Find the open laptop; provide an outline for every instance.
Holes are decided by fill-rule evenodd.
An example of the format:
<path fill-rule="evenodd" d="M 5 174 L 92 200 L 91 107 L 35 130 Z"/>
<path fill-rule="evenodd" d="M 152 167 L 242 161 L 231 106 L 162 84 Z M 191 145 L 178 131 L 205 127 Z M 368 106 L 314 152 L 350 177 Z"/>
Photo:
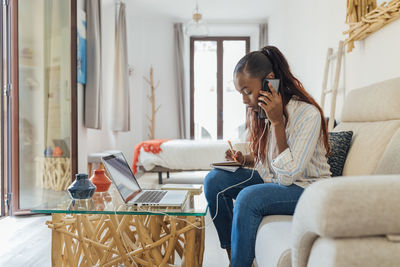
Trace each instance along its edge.
<path fill-rule="evenodd" d="M 102 158 L 102 161 L 125 203 L 136 205 L 146 205 L 168 207 L 183 207 L 184 204 L 188 196 L 188 190 L 142 190 L 131 170 L 131 169 L 122 153 L 117 153 Z"/>

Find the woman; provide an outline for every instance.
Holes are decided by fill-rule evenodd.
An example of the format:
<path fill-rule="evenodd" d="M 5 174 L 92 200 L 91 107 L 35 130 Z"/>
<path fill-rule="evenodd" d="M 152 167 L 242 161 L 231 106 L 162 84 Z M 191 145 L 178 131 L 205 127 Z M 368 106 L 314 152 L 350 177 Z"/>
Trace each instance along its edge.
<path fill-rule="evenodd" d="M 293 215 L 297 202 L 305 187 L 316 180 L 330 177 L 331 173 L 326 159 L 329 152 L 328 134 L 323 112 L 316 102 L 305 90 L 299 80 L 294 77 L 285 58 L 277 48 L 272 46 L 268 46 L 258 51 L 249 53 L 240 60 L 234 70 L 234 82 L 236 89 L 242 96 L 243 102 L 247 108 L 247 122 L 251 154 L 245 155 L 239 151 L 226 151 L 227 160 L 236 160 L 246 167 L 252 168 L 241 168 L 233 173 L 222 170 L 214 169 L 208 174 L 205 180 L 205 193 L 214 222 L 220 239 L 221 247 L 227 250 L 232 267 L 242 267 L 251 266 L 254 259 L 255 240 L 258 228 L 263 216 L 272 215 Z M 270 92 L 260 90 L 264 79 L 280 79 L 279 88 L 275 88 L 269 83 Z M 265 112 L 267 119 L 259 119 L 259 106 Z M 232 200 L 236 199 L 234 206 Z"/>

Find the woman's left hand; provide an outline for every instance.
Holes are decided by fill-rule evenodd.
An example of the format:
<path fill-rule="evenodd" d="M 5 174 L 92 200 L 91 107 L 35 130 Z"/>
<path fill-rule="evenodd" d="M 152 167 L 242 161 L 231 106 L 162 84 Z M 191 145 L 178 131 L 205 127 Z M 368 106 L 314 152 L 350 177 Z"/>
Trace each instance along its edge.
<path fill-rule="evenodd" d="M 260 97 L 259 95 L 258 100 L 261 101 L 257 104 L 262 107 L 266 114 L 269 121 L 270 121 L 272 125 L 276 125 L 280 123 L 283 123 L 283 109 L 282 98 L 280 94 L 277 94 L 271 83 L 268 83 L 271 92 L 267 92 L 262 90 L 258 91 L 260 92 Z"/>

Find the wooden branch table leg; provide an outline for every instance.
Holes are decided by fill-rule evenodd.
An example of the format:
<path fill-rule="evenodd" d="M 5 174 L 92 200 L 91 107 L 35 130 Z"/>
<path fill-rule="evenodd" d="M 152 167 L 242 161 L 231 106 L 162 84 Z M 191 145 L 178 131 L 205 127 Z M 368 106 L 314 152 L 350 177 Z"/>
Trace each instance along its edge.
<path fill-rule="evenodd" d="M 62 249 L 63 245 L 62 240 L 62 234 L 55 229 L 53 229 L 52 234 L 52 249 L 51 258 L 52 266 L 62 266 Z M 54 225 L 56 225 L 62 221 L 63 215 L 59 214 L 52 214 L 52 221 Z"/>
<path fill-rule="evenodd" d="M 47 222 L 48 227 L 52 229 L 52 253 L 51 258 L 52 266 L 90 266 L 94 265 L 113 266 L 120 264 L 127 266 L 135 265 L 132 261 L 141 265 L 153 265 L 168 266 L 175 261 L 175 250 L 182 258 L 182 266 L 189 267 L 195 267 L 202 266 L 204 247 L 204 217 L 189 216 L 183 217 L 185 221 L 179 220 L 174 216 L 167 216 L 151 215 L 148 221 L 144 215 L 124 215 L 104 214 L 100 216 L 89 214 L 62 214 L 54 213 L 51 221 Z M 177 240 L 184 241 L 183 248 Z"/>
<path fill-rule="evenodd" d="M 195 251 L 195 246 L 196 232 L 196 228 L 192 228 L 184 234 L 185 236 L 185 251 L 184 255 L 185 259 L 185 265 L 186 267 L 197 266 L 197 264 L 195 264 L 195 256 L 196 258 Z M 196 221 L 196 217 L 190 216 L 185 219 L 190 223 L 187 223 L 189 226 L 191 222 L 193 225 Z"/>

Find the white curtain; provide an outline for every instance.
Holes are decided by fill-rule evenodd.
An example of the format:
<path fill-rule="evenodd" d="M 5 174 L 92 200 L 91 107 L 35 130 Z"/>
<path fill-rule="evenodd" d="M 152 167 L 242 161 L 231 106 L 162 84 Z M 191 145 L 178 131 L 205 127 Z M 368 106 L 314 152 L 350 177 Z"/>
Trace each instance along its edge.
<path fill-rule="evenodd" d="M 126 30 L 126 7 L 124 2 L 117 5 L 118 8 L 117 13 L 116 26 L 115 45 L 114 86 L 112 106 L 112 130 L 117 131 L 130 131 L 130 111 L 129 90 L 128 67 L 127 39 Z"/>
<path fill-rule="evenodd" d="M 268 24 L 266 23 L 259 25 L 259 47 L 260 49 L 268 45 Z"/>
<path fill-rule="evenodd" d="M 86 51 L 87 57 L 87 75 L 85 91 L 85 112 L 84 123 L 87 128 L 101 129 L 101 100 L 102 82 L 101 67 L 102 63 L 101 54 L 101 5 L 100 0 L 87 0 L 87 29 L 86 33 L 87 43 L 87 47 Z"/>
<path fill-rule="evenodd" d="M 178 114 L 179 127 L 178 138 L 183 139 L 187 138 L 186 134 L 185 111 L 185 91 L 184 68 L 184 44 L 183 27 L 182 23 L 174 23 L 175 55 L 175 62 L 176 80 L 177 84 L 176 88 L 177 92 Z"/>

